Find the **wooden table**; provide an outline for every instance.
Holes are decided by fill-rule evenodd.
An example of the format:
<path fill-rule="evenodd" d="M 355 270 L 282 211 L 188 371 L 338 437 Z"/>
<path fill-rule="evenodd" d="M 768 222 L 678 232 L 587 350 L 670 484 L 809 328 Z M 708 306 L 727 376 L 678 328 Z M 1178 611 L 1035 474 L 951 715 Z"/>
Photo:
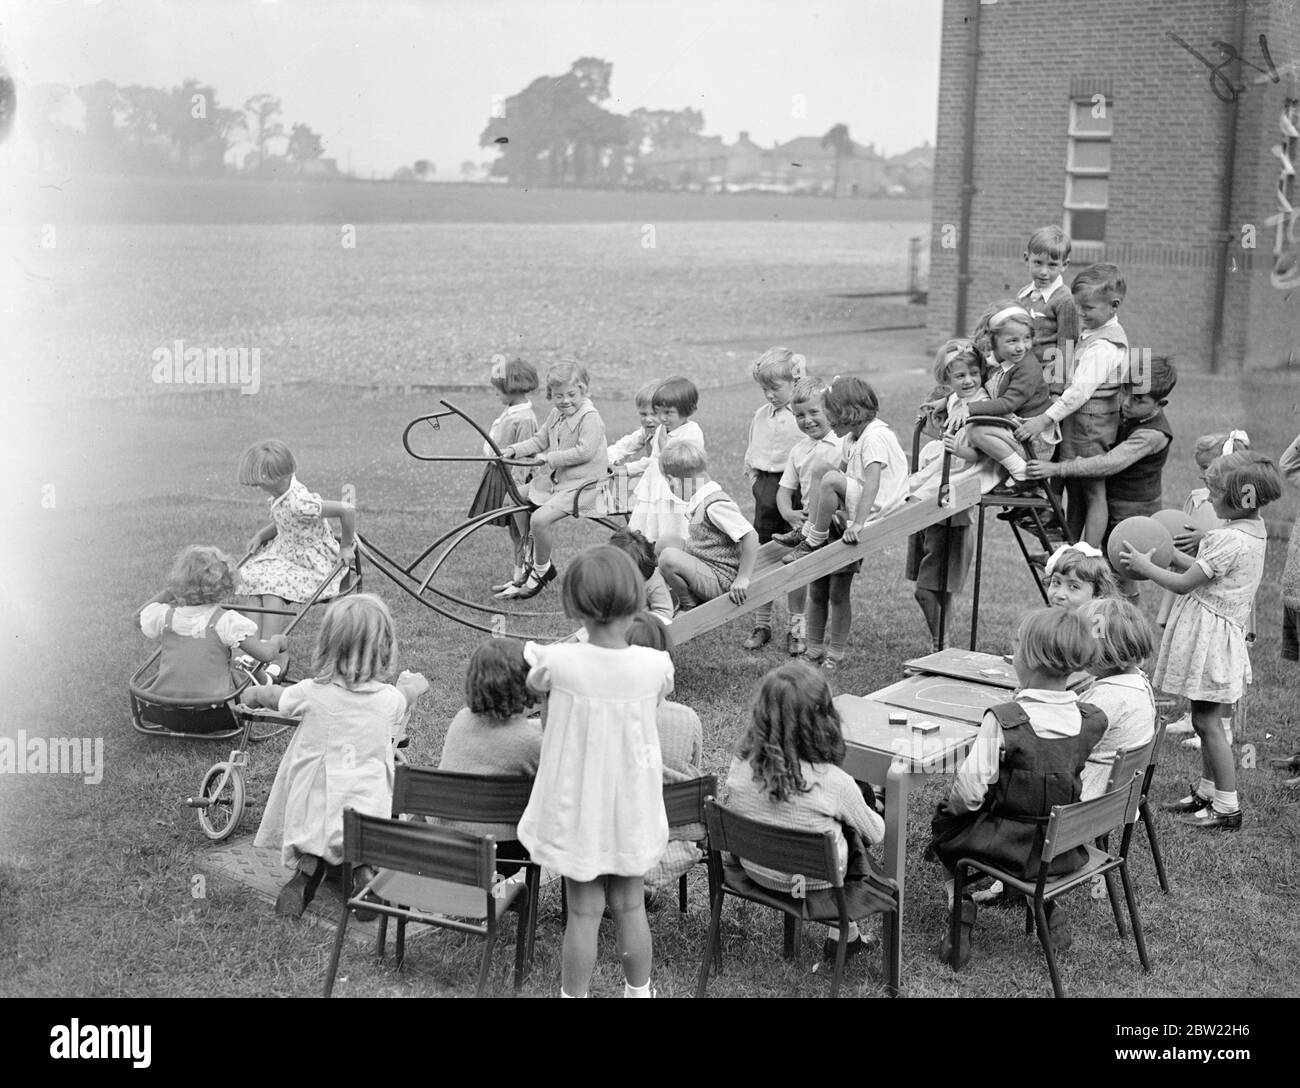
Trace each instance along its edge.
<path fill-rule="evenodd" d="M 900 711 L 879 699 L 889 688 L 868 696 L 840 695 L 833 700 L 841 715 L 846 748 L 843 769 L 859 781 L 884 789 L 885 805 L 884 871 L 897 882 L 899 891 L 900 921 L 904 903 L 908 800 L 912 786 L 922 775 L 955 773 L 978 733 L 978 725 L 959 719 L 907 711 L 908 724 L 890 725 L 890 715 Z M 891 958 L 901 977 L 901 947 L 894 947 L 889 926 L 884 926 L 884 956 Z M 912 730 L 912 723 L 924 720 L 939 725 L 938 732 L 924 735 Z"/>

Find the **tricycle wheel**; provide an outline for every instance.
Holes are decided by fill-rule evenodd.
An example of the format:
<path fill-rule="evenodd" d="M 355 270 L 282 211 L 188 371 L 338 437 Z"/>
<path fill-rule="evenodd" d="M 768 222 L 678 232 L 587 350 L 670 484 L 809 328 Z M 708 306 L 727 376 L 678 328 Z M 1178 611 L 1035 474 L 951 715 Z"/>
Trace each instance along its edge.
<path fill-rule="evenodd" d="M 200 799 L 207 803 L 197 808 L 198 819 L 205 836 L 214 841 L 223 841 L 235 831 L 241 819 L 245 803 L 245 788 L 241 770 L 226 763 L 218 763 L 209 769 L 203 779 L 200 792 Z"/>

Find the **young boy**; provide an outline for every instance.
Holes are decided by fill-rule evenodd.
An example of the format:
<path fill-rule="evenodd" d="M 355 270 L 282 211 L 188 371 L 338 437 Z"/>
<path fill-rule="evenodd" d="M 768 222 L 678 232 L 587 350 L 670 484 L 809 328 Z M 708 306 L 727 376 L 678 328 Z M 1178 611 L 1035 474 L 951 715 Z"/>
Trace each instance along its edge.
<path fill-rule="evenodd" d="M 752 376 L 762 389 L 766 403 L 757 410 L 751 423 L 743 468 L 751 483 L 755 504 L 753 524 L 760 546 L 789 527 L 780 512 L 777 501 L 779 482 L 794 444 L 799 440 L 801 432 L 790 406 L 794 383 L 804 377 L 804 358 L 785 347 L 772 347 L 753 363 Z M 767 604 L 755 610 L 754 629 L 742 645 L 749 650 L 759 649 L 771 640 L 773 605 Z"/>
<path fill-rule="evenodd" d="M 802 509 L 801 497 L 811 495 L 815 468 L 820 465 L 828 469 L 837 468 L 842 456 L 842 440 L 834 434 L 824 412 L 823 397 L 827 387 L 821 379 L 810 376 L 797 381 L 792 390 L 791 408 L 802 434 L 792 449 L 779 481 L 777 503 L 782 519 L 796 530 L 800 529 L 807 516 Z M 807 587 L 801 587 L 788 595 L 789 625 L 786 647 L 789 656 L 800 656 L 807 650 L 805 606 Z"/>
<path fill-rule="evenodd" d="M 640 428 L 626 435 L 608 447 L 607 456 L 610 469 L 649 457 L 650 446 L 660 422 L 658 415 L 653 406 L 653 397 L 660 383 L 656 380 L 645 384 L 635 393 L 635 407 L 641 423 Z M 641 475 L 638 471 L 634 480 Z"/>
<path fill-rule="evenodd" d="M 1167 357 L 1152 357 L 1148 374 L 1132 374 L 1124 387 L 1116 443 L 1106 453 L 1087 457 L 1075 457 L 1057 462 L 1030 461 L 1026 469 L 1031 478 L 1087 478 L 1105 480 L 1107 511 L 1106 527 L 1100 546 L 1104 549 L 1114 527 L 1129 517 L 1151 515 L 1162 508 L 1162 474 L 1172 439 L 1172 431 L 1163 411 L 1177 378 L 1176 369 Z M 1130 599 L 1138 596 L 1137 585 L 1117 571 L 1122 594 Z"/>
<path fill-rule="evenodd" d="M 1072 292 L 1081 328 L 1071 381 L 1063 393 L 1043 414 L 1029 419 L 1014 432 L 1018 439 L 1033 439 L 1055 422 L 1060 424 L 1061 440 L 1058 455 L 1062 460 L 1102 455 L 1114 445 L 1119 425 L 1120 387 L 1128 382 L 1128 339 L 1116 316 L 1126 296 L 1126 285 L 1118 267 L 1107 262 L 1088 266 L 1073 279 Z M 1070 536 L 1099 547 L 1107 525 L 1105 478 L 1067 478 L 1067 518 Z"/>
<path fill-rule="evenodd" d="M 1070 264 L 1071 238 L 1058 226 L 1047 226 L 1038 229 L 1030 237 L 1024 258 L 1030 268 L 1031 283 L 1019 292 L 1017 298 L 1030 313 L 1033 320 L 1033 350 L 1044 369 L 1044 377 L 1053 396 L 1060 396 L 1065 390 L 1064 362 L 1067 352 L 1072 352 L 1078 333 L 1078 323 L 1071 293 L 1061 275 Z"/>
<path fill-rule="evenodd" d="M 736 504 L 708 474 L 705 451 L 691 441 L 671 440 L 660 453 L 660 468 L 674 494 L 688 505 L 689 535 L 682 547 L 665 546 L 659 556 L 659 568 L 681 611 L 725 594 L 735 603 L 744 603 L 759 547 L 757 533 Z"/>

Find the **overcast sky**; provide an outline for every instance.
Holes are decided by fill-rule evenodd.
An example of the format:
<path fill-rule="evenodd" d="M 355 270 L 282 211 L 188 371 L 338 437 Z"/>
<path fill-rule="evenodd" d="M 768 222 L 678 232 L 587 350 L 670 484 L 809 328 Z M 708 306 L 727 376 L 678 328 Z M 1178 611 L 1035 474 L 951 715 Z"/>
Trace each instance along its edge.
<path fill-rule="evenodd" d="M 79 85 L 98 79 L 172 87 L 191 75 L 214 86 L 222 106 L 239 106 L 254 93 L 268 91 L 282 99 L 285 122 L 306 122 L 323 135 L 326 153 L 359 173 L 385 176 L 418 158 L 432 159 L 442 177 L 456 177 L 462 160 L 487 161 L 494 156 L 477 145 L 496 96 L 510 96 L 538 75 L 563 73 L 579 56 L 592 55 L 613 62 L 611 111 L 694 106 L 704 111 L 706 132 L 733 140 L 742 128 L 764 146 L 800 135 L 821 135 L 836 121 L 847 124 L 854 139 L 895 154 L 935 136 L 940 0 L 482 0 L 0 0 L 0 44 L 20 85 L 50 82 Z"/>

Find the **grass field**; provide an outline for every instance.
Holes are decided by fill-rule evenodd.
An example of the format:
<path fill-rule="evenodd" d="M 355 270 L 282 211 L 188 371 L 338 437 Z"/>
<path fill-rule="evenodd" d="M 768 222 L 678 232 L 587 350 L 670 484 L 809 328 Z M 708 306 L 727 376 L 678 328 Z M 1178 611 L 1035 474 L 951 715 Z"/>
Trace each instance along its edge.
<path fill-rule="evenodd" d="M 0 801 L 0 995 L 309 995 L 318 992 L 329 947 L 326 933 L 281 919 L 235 882 L 210 877 L 204 899 L 190 893 L 209 846 L 182 800 L 226 746 L 140 737 L 129 728 L 125 680 L 149 649 L 130 620 L 182 546 L 209 541 L 236 552 L 266 515 L 258 497 L 233 483 L 237 452 L 252 439 L 278 434 L 296 451 L 302 480 L 328 497 L 355 485 L 362 533 L 403 558 L 464 516 L 479 468 L 436 469 L 407 459 L 398 439 L 407 420 L 434 408 L 435 395 L 403 397 L 374 391 L 403 382 L 432 382 L 483 422 L 498 409 L 480 385 L 491 351 L 516 350 L 539 362 L 573 353 L 593 366 L 595 400 L 613 434 L 636 423 L 625 395 L 647 376 L 684 371 L 705 387 L 699 415 L 720 480 L 748 505 L 739 469 L 748 419 L 758 399 L 744 369 L 755 352 L 777 340 L 806 351 L 820 373 L 862 373 L 879 386 L 883 415 L 907 442 L 914 405 L 929 388 L 920 332 L 865 333 L 866 329 L 920 324 L 920 311 L 896 301 L 847 297 L 899 283 L 909 223 L 662 221 L 655 250 L 642 250 L 639 221 L 605 223 L 377 226 L 344 254 L 335 229 L 309 225 L 90 226 L 61 232 L 57 249 L 35 256 L 36 318 L 14 348 L 6 433 L 25 437 L 7 476 L 10 552 L 0 566 L 0 598 L 8 622 L 3 733 L 104 738 L 106 770 L 99 786 L 69 776 L 5 775 Z M 1247 824 L 1238 835 L 1197 835 L 1157 816 L 1175 892 L 1159 895 L 1145 845 L 1136 846 L 1136 874 L 1154 969 L 1142 976 L 1131 944 L 1116 940 L 1105 903 L 1074 897 L 1075 949 L 1062 957 L 1066 985 L 1077 995 L 1292 995 L 1300 941 L 1293 919 L 1300 888 L 1300 811 L 1266 761 L 1300 747 L 1295 668 L 1277 660 L 1283 540 L 1269 546 L 1248 727 L 1241 739 L 1259 763 L 1240 772 Z M 911 808 L 903 966 L 908 996 L 1006 996 L 1050 993 L 1038 946 L 1023 937 L 1018 912 L 983 912 L 970 967 L 954 976 L 932 953 L 944 913 L 938 868 L 920 861 L 931 806 L 948 786 L 938 777 Z M 1295 434 L 1297 388 L 1278 376 L 1219 379 L 1184 374 L 1170 408 L 1177 436 L 1164 483 L 1167 504 L 1177 506 L 1193 483 L 1192 438 L 1244 423 L 1260 448 L 1277 454 Z M 855 626 L 841 690 L 864 693 L 890 682 L 929 643 L 896 546 L 876 557 L 854 584 Z M 740 650 L 744 620 L 697 640 L 677 660 L 678 696 L 704 721 L 706 770 L 724 772 L 755 682 L 782 656 Z M 406 666 L 426 672 L 434 686 L 415 712 L 413 760 L 434 764 L 449 717 L 462 705 L 463 664 L 477 636 L 408 600 L 372 575 L 368 586 L 394 605 Z M 780 961 L 780 928 L 766 912 L 727 910 L 728 971 L 710 987 L 717 996 L 822 995 L 829 980 L 810 971 L 821 937 L 810 934 L 798 965 Z M 180 337 L 190 344 L 265 346 L 263 393 L 189 398 L 151 396 L 149 352 Z M 351 952 L 338 991 L 352 996 L 462 995 L 473 991 L 475 948 L 449 934 L 417 942 L 402 975 Z M 1035 591 L 1001 522 L 993 524 L 981 613 L 982 648 L 1000 650 Z M 688 916 L 667 909 L 652 918 L 659 995 L 690 995 L 705 934 L 703 870 L 696 871 Z M 505 533 L 487 529 L 446 571 L 445 587 L 487 600 L 482 587 L 508 564 Z M 550 996 L 558 986 L 558 893 L 544 896 L 536 969 L 525 993 Z M 1170 741 L 1155 792 L 1159 800 L 1179 794 L 1200 761 Z M 266 795 L 284 739 L 253 750 L 249 792 Z M 621 978 L 606 931 L 593 993 L 613 996 Z M 879 994 L 878 966 L 853 962 L 845 995 Z M 450 425 L 426 438 L 442 452 L 470 452 L 473 435 Z M 561 533 L 559 563 L 601 535 L 576 523 Z M 1282 522 L 1297 512 L 1294 494 L 1265 513 Z M 953 640 L 964 638 L 970 598 L 958 604 Z M 300 662 L 309 651 L 315 620 L 293 644 Z M 531 605 L 558 608 L 554 590 Z"/>

